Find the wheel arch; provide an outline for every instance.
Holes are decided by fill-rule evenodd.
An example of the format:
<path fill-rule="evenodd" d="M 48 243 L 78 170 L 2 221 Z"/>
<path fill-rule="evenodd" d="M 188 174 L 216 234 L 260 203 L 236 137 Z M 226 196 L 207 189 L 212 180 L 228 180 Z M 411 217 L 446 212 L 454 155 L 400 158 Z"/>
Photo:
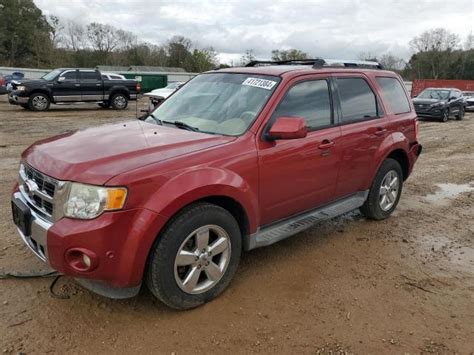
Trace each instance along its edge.
<path fill-rule="evenodd" d="M 46 95 L 50 101 L 50 102 L 54 102 L 53 98 L 50 91 L 47 90 L 42 88 L 38 88 L 31 90 L 31 91 L 28 96 L 30 99 L 32 95 L 40 93 Z"/>
<path fill-rule="evenodd" d="M 403 181 L 404 181 L 408 178 L 409 174 L 409 161 L 408 154 L 403 149 L 399 148 L 392 151 L 386 156 L 384 160 L 388 158 L 390 158 L 396 160 L 400 165 L 402 169 L 403 177 Z"/>
<path fill-rule="evenodd" d="M 115 94 L 124 94 L 129 101 L 130 99 L 130 93 L 126 88 L 122 87 L 112 87 L 108 96 L 108 99 L 106 100 L 110 101 Z"/>

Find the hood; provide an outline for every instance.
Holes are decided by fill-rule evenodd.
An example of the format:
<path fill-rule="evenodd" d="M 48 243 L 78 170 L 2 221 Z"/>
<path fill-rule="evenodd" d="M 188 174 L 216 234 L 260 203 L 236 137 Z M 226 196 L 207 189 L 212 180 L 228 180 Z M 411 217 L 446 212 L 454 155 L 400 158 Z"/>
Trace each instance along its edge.
<path fill-rule="evenodd" d="M 430 104 L 430 105 L 435 103 L 439 103 L 443 102 L 444 103 L 448 100 L 432 99 L 416 98 L 412 98 L 414 99 L 412 100 L 414 104 Z"/>
<path fill-rule="evenodd" d="M 169 89 L 156 89 L 152 91 L 143 95 L 153 97 L 159 97 L 166 98 L 172 94 L 175 90 Z"/>
<path fill-rule="evenodd" d="M 45 174 L 60 180 L 74 181 L 92 184 L 101 185 L 111 178 L 122 173 L 147 165 L 196 151 L 227 143 L 236 139 L 235 137 L 221 136 L 189 131 L 172 127 L 166 127 L 140 121 L 128 121 L 122 123 L 101 126 L 78 131 L 70 132 L 34 143 L 23 153 L 22 157 L 27 163 Z"/>
<path fill-rule="evenodd" d="M 15 87 L 19 85 L 23 85 L 29 87 L 35 87 L 42 86 L 48 83 L 46 80 L 42 79 L 33 79 L 29 80 L 15 80 L 10 82 L 15 86 L 13 87 Z"/>

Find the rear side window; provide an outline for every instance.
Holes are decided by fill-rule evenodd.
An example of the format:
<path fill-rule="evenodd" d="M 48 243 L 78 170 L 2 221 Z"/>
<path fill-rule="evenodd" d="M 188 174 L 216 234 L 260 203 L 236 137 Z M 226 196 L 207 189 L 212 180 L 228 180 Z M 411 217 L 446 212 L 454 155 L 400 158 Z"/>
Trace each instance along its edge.
<path fill-rule="evenodd" d="M 347 123 L 359 121 L 377 117 L 377 98 L 368 84 L 363 78 L 337 78 L 337 82 L 342 114 L 342 122 Z"/>
<path fill-rule="evenodd" d="M 395 114 L 400 114 L 410 112 L 410 106 L 408 100 L 399 80 L 395 78 L 387 77 L 377 77 L 376 80 L 381 88 L 384 97 L 386 101 L 388 101 L 392 109 Z"/>
<path fill-rule="evenodd" d="M 284 116 L 290 116 L 303 117 L 306 121 L 307 125 L 309 129 L 315 129 L 332 124 L 332 113 L 328 82 L 325 80 L 314 80 L 299 83 L 292 87 L 280 103 L 273 115 L 273 118 Z"/>
<path fill-rule="evenodd" d="M 81 72 L 81 76 L 82 80 L 98 80 L 99 78 L 97 72 Z"/>

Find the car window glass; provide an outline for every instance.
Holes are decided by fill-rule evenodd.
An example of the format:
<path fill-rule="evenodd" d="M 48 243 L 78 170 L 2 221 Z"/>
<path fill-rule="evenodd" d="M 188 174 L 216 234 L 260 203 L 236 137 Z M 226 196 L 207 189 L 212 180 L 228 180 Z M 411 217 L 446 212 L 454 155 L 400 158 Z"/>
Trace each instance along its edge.
<path fill-rule="evenodd" d="M 81 79 L 84 80 L 98 80 L 98 76 L 96 72 L 81 72 Z"/>
<path fill-rule="evenodd" d="M 299 83 L 292 87 L 287 93 L 273 114 L 272 119 L 283 116 L 290 117 L 303 117 L 306 121 L 308 128 L 313 129 L 330 125 L 332 122 L 332 114 L 328 82 L 325 80 L 315 80 Z"/>
<path fill-rule="evenodd" d="M 365 80 L 361 78 L 337 78 L 337 82 L 342 114 L 342 119 L 343 123 L 358 121 L 370 118 L 377 117 L 377 100 L 375 95 Z"/>
<path fill-rule="evenodd" d="M 388 101 L 394 113 L 398 114 L 410 112 L 410 107 L 409 102 L 401 84 L 396 78 L 384 77 L 377 77 L 376 80 L 380 86 L 384 97 L 386 101 Z"/>
<path fill-rule="evenodd" d="M 61 75 L 63 77 L 67 80 L 76 80 L 77 78 L 77 72 L 75 71 L 69 71 L 71 72 L 67 72 Z"/>

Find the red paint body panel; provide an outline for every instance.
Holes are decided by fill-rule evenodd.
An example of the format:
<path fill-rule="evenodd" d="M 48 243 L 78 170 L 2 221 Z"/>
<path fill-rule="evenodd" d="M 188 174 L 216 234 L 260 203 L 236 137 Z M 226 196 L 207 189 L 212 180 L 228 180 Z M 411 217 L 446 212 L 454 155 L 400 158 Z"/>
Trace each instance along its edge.
<path fill-rule="evenodd" d="M 272 96 L 247 132 L 238 138 L 193 132 L 136 121 L 98 127 L 70 133 L 38 142 L 23 152 L 23 158 L 33 167 L 54 178 L 91 184 L 113 186 L 126 186 L 128 190 L 127 201 L 123 210 L 105 213 L 93 220 L 84 221 L 64 218 L 53 224 L 48 233 L 48 256 L 52 267 L 67 275 L 104 281 L 115 287 L 130 287 L 140 284 L 151 246 L 170 218 L 187 205 L 206 198 L 220 196 L 232 199 L 242 207 L 248 219 L 249 234 L 255 233 L 260 227 L 309 209 L 324 205 L 340 197 L 368 189 L 380 164 L 394 150 L 401 150 L 408 158 L 410 172 L 419 153 L 415 135 L 415 112 L 395 116 L 378 88 L 375 76 L 397 77 L 394 73 L 378 70 L 324 69 L 315 71 L 308 67 L 278 66 L 279 67 L 237 68 L 222 71 L 231 72 L 279 75 L 282 79 Z M 308 131 L 305 138 L 269 141 L 264 139 L 264 132 L 274 110 L 289 88 L 297 81 L 348 75 L 364 76 L 377 94 L 384 110 L 384 117 L 346 125 L 339 124 L 313 131 Z M 65 261 L 65 255 L 70 248 L 80 248 L 89 250 L 98 257 L 96 268 L 90 272 L 79 272 L 70 268 Z"/>

